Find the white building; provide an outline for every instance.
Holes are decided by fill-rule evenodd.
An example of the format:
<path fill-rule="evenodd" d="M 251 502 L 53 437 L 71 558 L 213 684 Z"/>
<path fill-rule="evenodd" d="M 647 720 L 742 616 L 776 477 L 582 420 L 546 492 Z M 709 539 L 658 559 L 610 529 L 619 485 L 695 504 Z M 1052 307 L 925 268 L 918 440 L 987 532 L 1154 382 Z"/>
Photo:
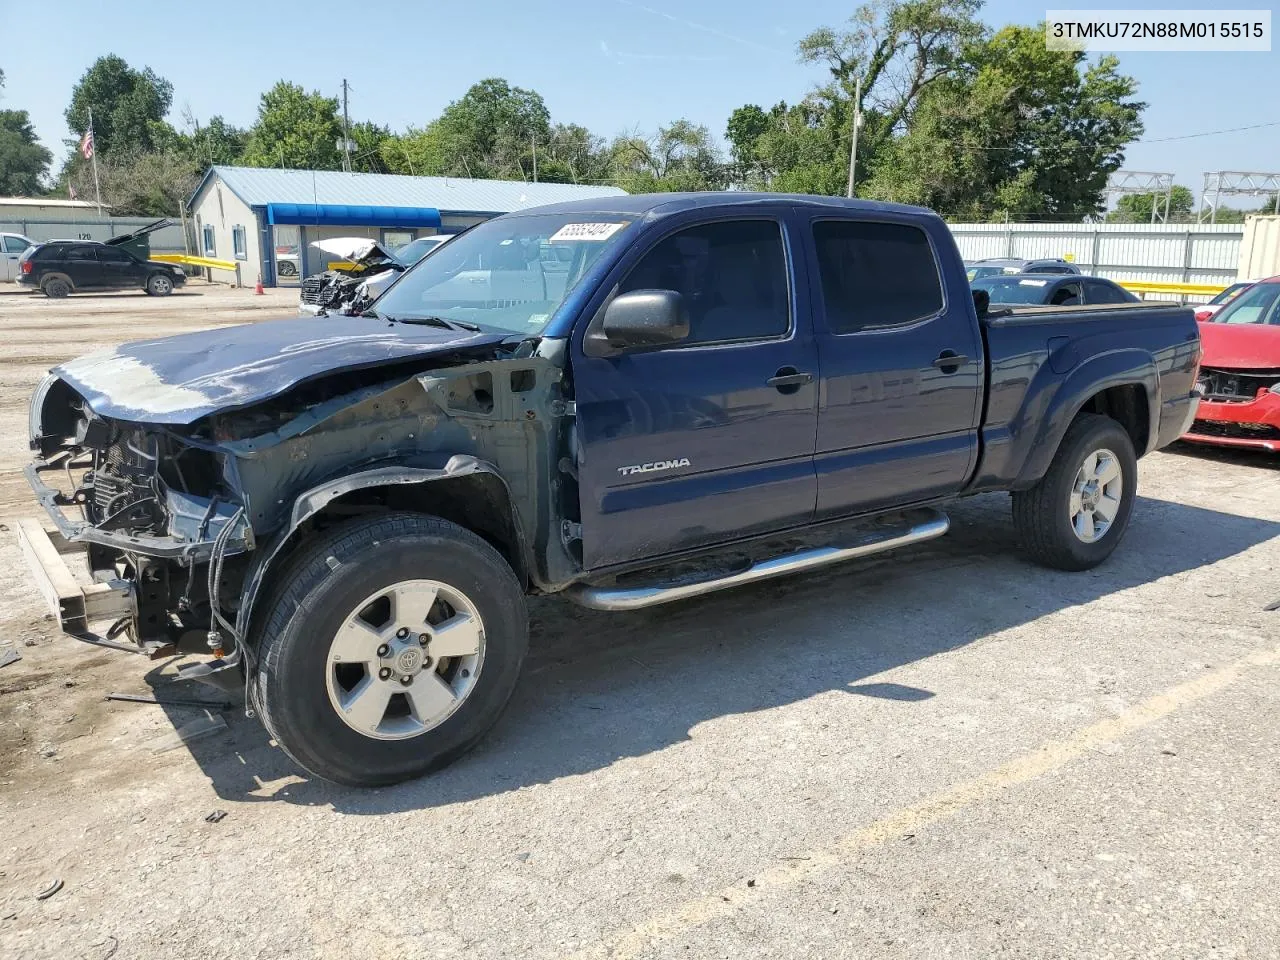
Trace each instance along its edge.
<path fill-rule="evenodd" d="M 242 262 L 241 277 L 245 284 L 297 283 L 299 278 L 325 269 L 326 256 L 308 246 L 315 240 L 343 236 L 369 237 L 392 249 L 419 236 L 458 232 L 495 215 L 561 201 L 621 195 L 619 188 L 564 184 L 281 169 L 212 166 L 188 202 L 199 255 Z"/>

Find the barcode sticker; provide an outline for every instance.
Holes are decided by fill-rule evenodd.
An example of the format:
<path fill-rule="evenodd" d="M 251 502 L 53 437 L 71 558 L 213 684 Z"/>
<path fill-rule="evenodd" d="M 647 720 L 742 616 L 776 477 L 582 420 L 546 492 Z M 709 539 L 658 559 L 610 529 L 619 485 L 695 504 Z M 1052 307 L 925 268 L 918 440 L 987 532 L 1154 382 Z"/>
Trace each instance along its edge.
<path fill-rule="evenodd" d="M 606 240 L 627 224 L 620 222 L 588 222 L 566 224 L 549 237 L 549 242 L 572 242 L 579 241 L 602 242 Z"/>

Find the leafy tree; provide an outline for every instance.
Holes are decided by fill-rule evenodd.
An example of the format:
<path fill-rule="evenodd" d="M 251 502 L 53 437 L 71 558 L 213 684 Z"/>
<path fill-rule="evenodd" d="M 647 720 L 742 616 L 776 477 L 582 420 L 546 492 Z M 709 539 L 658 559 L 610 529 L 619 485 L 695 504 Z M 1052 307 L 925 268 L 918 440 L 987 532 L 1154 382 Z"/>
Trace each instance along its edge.
<path fill-rule="evenodd" d="M 985 218 L 999 213 L 1083 216 L 1101 212 L 1106 177 L 1122 164 L 1124 146 L 1141 133 L 1143 104 L 1135 100 L 1136 82 L 1120 73 L 1114 56 L 1090 62 L 1081 53 L 1046 50 L 1041 29 L 1015 26 L 991 34 L 975 17 L 978 0 L 885 0 L 859 8 L 843 32 L 822 27 L 800 42 L 800 60 L 826 65 L 829 79 L 796 105 L 779 104 L 768 111 L 746 104 L 731 116 L 727 136 L 732 146 L 736 183 L 766 189 L 841 194 L 847 182 L 854 96 L 860 79 L 864 125 L 859 137 L 857 195 L 929 205 L 949 215 Z"/>
<path fill-rule="evenodd" d="M 199 168 L 188 156 L 176 151 L 117 154 L 99 158 L 98 166 L 102 203 L 110 206 L 112 215 L 127 216 L 177 216 L 180 204 L 186 201 L 199 181 Z M 83 199 L 95 197 L 92 172 L 86 163 L 68 174 L 69 182 Z"/>
<path fill-rule="evenodd" d="M 73 89 L 70 103 L 64 114 L 68 126 L 78 137 L 89 128 L 89 113 L 92 108 L 95 147 L 100 156 L 119 151 L 147 152 L 156 149 L 173 131 L 164 120 L 172 103 L 173 85 L 149 68 L 136 70 L 118 56 L 112 54 L 98 58 L 82 76 Z"/>
<path fill-rule="evenodd" d="M 214 116 L 203 126 L 188 112 L 185 116 L 187 131 L 180 136 L 178 148 L 202 171 L 213 165 L 231 165 L 240 163 L 248 142 L 248 132 L 229 123 L 220 115 Z"/>
<path fill-rule="evenodd" d="M 349 135 L 356 145 L 352 154 L 352 170 L 379 173 L 387 172 L 381 153 L 383 145 L 392 135 L 390 129 L 369 121 L 362 121 L 350 125 Z"/>
<path fill-rule="evenodd" d="M 658 130 L 655 136 L 648 138 L 636 135 L 616 138 L 611 148 L 616 184 L 631 193 L 713 190 L 723 189 L 727 184 L 727 172 L 719 151 L 711 139 L 707 128 L 682 119 Z"/>
<path fill-rule="evenodd" d="M 42 182 L 47 175 L 53 154 L 38 142 L 26 110 L 0 110 L 0 195 L 32 196 L 41 193 L 43 188 Z M 4 73 L 0 69 L 0 90 L 4 85 Z"/>
<path fill-rule="evenodd" d="M 1151 223 L 1153 206 L 1158 216 L 1163 215 L 1165 208 L 1165 197 L 1163 193 L 1123 194 L 1118 201 L 1115 209 L 1108 214 L 1106 219 L 1110 222 Z M 1174 184 L 1169 195 L 1169 221 L 1187 221 L 1193 218 L 1194 197 L 1191 190 L 1185 186 Z"/>
<path fill-rule="evenodd" d="M 424 128 L 410 128 L 405 135 L 385 144 L 382 150 L 383 161 L 393 170 L 421 175 L 441 175 L 484 178 L 531 179 L 535 143 L 549 145 L 551 137 L 550 115 L 541 96 L 534 91 L 512 86 L 500 78 L 489 78 L 472 85 L 460 99 L 450 103 L 439 117 Z"/>
<path fill-rule="evenodd" d="M 249 132 L 242 161 L 249 166 L 302 168 L 336 170 L 342 167 L 337 145 L 342 133 L 338 112 L 338 100 L 315 91 L 308 93 L 300 85 L 281 81 L 261 96 L 257 120 Z"/>

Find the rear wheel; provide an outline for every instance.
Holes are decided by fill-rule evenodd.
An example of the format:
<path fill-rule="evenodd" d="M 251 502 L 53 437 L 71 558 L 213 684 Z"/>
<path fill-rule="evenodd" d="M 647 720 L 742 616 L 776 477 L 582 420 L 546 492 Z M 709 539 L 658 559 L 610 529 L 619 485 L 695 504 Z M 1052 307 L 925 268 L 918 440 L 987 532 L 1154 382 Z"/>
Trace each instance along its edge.
<path fill-rule="evenodd" d="M 1044 477 L 1031 489 L 1013 493 L 1013 518 L 1024 547 L 1037 562 L 1060 569 L 1076 571 L 1092 568 L 1108 558 L 1122 538 L 1130 518 L 1136 493 L 1136 459 L 1131 438 L 1121 425 L 1108 417 L 1083 413 L 1071 423 Z"/>
<path fill-rule="evenodd" d="M 148 294 L 154 296 L 166 296 L 172 293 L 173 289 L 173 283 L 171 278 L 165 274 L 157 273 L 148 277 L 145 288 Z"/>
<path fill-rule="evenodd" d="M 62 298 L 68 296 L 71 291 L 71 286 L 66 280 L 58 277 L 53 277 L 44 281 L 41 289 L 47 297 L 54 298 Z"/>
<path fill-rule="evenodd" d="M 408 514 L 393 514 L 346 524 L 302 551 L 286 569 L 270 603 L 258 641 L 260 667 L 253 697 L 270 733 L 298 764 L 317 776 L 347 785 L 369 786 L 405 780 L 444 766 L 473 746 L 497 719 L 513 691 L 527 646 L 527 622 L 523 591 L 509 565 L 489 544 L 467 530 L 441 519 Z"/>

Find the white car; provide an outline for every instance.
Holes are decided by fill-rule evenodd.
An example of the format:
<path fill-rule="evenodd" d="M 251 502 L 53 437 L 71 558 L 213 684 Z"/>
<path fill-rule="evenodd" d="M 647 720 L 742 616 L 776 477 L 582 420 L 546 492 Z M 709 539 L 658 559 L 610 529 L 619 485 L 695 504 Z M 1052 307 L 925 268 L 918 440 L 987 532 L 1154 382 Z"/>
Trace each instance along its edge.
<path fill-rule="evenodd" d="M 14 233 L 0 233 L 0 282 L 16 282 L 19 270 L 18 262 L 22 252 L 35 245 L 35 242 L 23 235 Z"/>

